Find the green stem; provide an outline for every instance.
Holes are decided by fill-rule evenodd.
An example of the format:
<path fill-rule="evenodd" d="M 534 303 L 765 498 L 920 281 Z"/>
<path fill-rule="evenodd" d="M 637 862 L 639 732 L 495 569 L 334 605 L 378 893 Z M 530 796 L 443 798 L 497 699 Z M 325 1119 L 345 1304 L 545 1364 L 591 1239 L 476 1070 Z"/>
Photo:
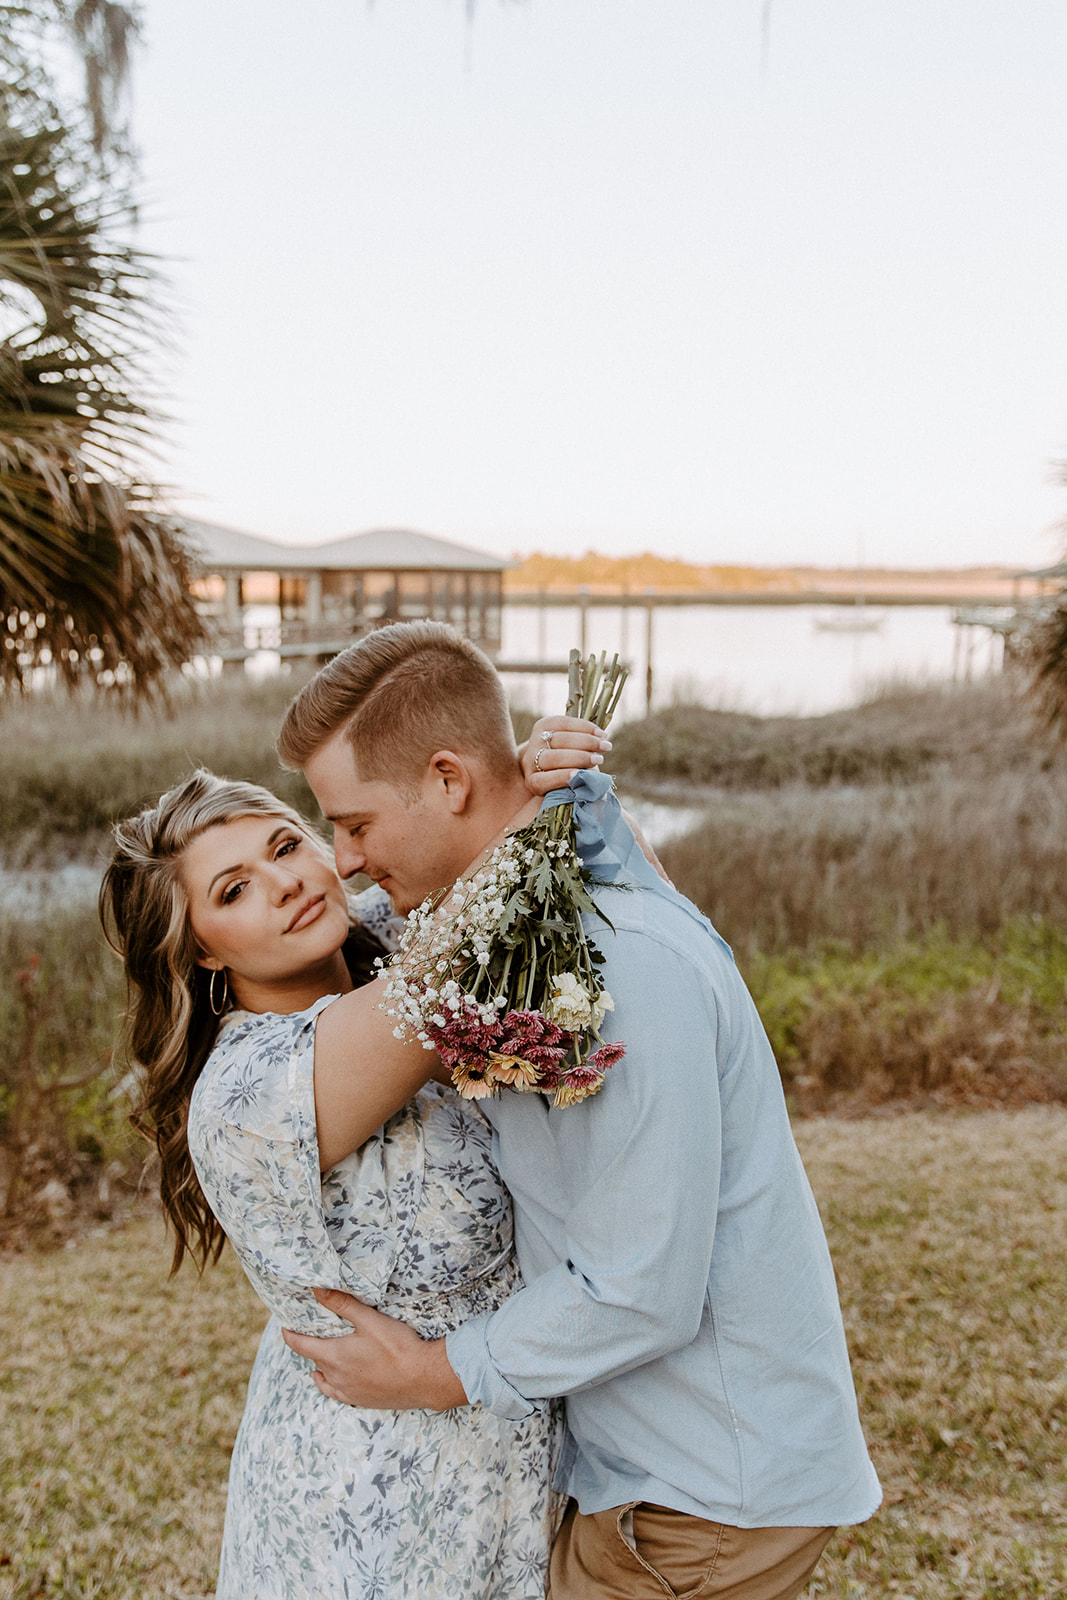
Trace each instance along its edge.
<path fill-rule="evenodd" d="M 581 717 L 583 667 L 579 651 L 572 648 L 569 654 L 567 716 Z"/>

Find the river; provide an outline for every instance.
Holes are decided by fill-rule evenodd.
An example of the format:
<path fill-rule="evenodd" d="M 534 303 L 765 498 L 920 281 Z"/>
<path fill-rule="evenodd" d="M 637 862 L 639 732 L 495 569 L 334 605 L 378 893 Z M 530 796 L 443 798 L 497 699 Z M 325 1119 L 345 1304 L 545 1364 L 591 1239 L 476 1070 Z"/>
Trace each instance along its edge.
<path fill-rule="evenodd" d="M 872 603 L 859 614 L 846 607 L 791 606 L 663 606 L 653 614 L 654 707 L 685 698 L 724 709 L 770 714 L 814 715 L 853 704 L 877 687 L 896 680 L 922 684 L 952 677 L 956 630 L 950 608 L 923 606 L 878 607 Z M 645 708 L 646 614 L 642 608 L 594 608 L 587 612 L 587 649 L 619 653 L 634 669 L 619 711 L 619 721 L 642 715 Z M 506 661 L 543 658 L 564 660 L 581 635 L 578 608 L 504 607 L 502 657 Z M 509 693 L 515 702 L 542 712 L 557 709 L 561 687 L 559 679 L 508 674 Z M 996 635 L 970 628 L 971 672 L 980 674 L 999 666 L 1001 645 Z M 868 626 L 842 629 L 862 619 Z"/>

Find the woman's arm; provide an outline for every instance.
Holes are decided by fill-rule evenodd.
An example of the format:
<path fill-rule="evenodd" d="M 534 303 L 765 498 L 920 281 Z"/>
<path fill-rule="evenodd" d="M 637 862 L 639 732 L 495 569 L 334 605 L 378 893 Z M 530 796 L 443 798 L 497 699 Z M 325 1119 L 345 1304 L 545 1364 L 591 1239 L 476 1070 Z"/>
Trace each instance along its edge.
<path fill-rule="evenodd" d="M 333 1001 L 317 1018 L 314 1051 L 314 1091 L 320 1167 L 323 1172 L 360 1147 L 432 1077 L 444 1071 L 435 1053 L 424 1049 L 419 1041 L 403 1042 L 395 1037 L 396 1020 L 380 1009 L 387 981 L 381 977 Z"/>

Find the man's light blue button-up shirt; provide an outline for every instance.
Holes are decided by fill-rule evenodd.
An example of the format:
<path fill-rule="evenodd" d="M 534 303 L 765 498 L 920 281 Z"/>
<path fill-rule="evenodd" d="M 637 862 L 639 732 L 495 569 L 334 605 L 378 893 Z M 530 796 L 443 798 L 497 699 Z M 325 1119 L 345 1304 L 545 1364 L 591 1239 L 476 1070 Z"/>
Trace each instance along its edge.
<path fill-rule="evenodd" d="M 545 804 L 576 799 L 580 854 L 602 882 L 594 897 L 611 925 L 590 918 L 589 930 L 605 955 L 604 981 L 616 1004 L 602 1032 L 627 1046 L 597 1097 L 558 1111 L 542 1095 L 509 1093 L 483 1104 L 494 1126 L 497 1160 L 515 1201 L 517 1250 L 526 1285 L 499 1310 L 466 1323 L 447 1337 L 448 1356 L 470 1399 L 506 1417 L 524 1416 L 532 1399 L 565 1395 L 569 1434 L 559 1481 L 587 1513 L 645 1500 L 740 1527 L 824 1526 L 863 1521 L 876 1509 L 881 1494 L 860 1428 L 832 1266 L 817 1210 L 791 1134 L 777 1067 L 758 1015 L 725 944 L 693 906 L 658 878 L 639 851 L 602 774 L 580 774 L 571 790 L 555 792 Z"/>

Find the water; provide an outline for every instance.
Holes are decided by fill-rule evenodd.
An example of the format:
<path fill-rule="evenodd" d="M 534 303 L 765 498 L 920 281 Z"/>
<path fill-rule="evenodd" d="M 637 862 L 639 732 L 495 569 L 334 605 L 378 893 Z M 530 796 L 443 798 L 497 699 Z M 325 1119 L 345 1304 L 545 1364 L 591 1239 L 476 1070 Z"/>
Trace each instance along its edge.
<path fill-rule="evenodd" d="M 951 679 L 957 633 L 950 608 L 921 606 L 879 608 L 871 604 L 864 615 L 880 624 L 869 631 L 820 630 L 819 621 L 841 622 L 852 615 L 849 608 L 808 606 L 684 606 L 655 608 L 653 615 L 654 708 L 685 698 L 720 708 L 766 714 L 817 714 L 854 704 L 877 685 L 896 680 L 921 683 Z M 646 613 L 641 608 L 596 607 L 587 612 L 587 650 L 618 652 L 633 668 L 618 712 L 618 721 L 641 716 L 645 711 Z M 502 659 L 566 659 L 570 648 L 580 642 L 580 614 L 577 608 L 504 607 Z M 563 685 L 559 678 L 508 673 L 507 686 L 513 702 L 543 713 L 562 709 Z M 971 672 L 977 675 L 1000 666 L 1001 641 L 982 629 L 966 629 L 962 646 L 971 648 Z"/>
<path fill-rule="evenodd" d="M 815 715 L 855 703 L 876 687 L 891 681 L 922 683 L 950 680 L 957 651 L 970 652 L 970 674 L 978 675 L 1000 667 L 1002 640 L 981 628 L 955 629 L 950 607 L 914 606 L 880 607 L 870 602 L 863 615 L 879 626 L 850 632 L 840 627 L 856 614 L 847 606 L 661 606 L 653 610 L 653 707 L 684 698 L 720 708 L 765 714 Z M 633 669 L 618 714 L 619 722 L 645 714 L 647 612 L 642 607 L 595 607 L 587 611 L 587 650 L 617 652 Z M 504 606 L 501 656 L 505 661 L 566 660 L 570 649 L 581 641 L 579 608 Z M 506 680 L 510 700 L 542 714 L 564 709 L 564 683 L 555 676 L 509 673 Z M 246 670 L 255 677 L 278 671 L 278 653 L 263 649 L 248 661 Z M 276 606 L 249 606 L 245 617 L 250 628 L 268 628 L 279 621 Z"/>
<path fill-rule="evenodd" d="M 630 796 L 620 791 L 618 796 L 620 803 L 633 817 L 646 838 L 657 850 L 666 843 L 691 831 L 704 821 L 708 813 L 707 807 L 655 802 Z"/>
<path fill-rule="evenodd" d="M 81 908 L 95 903 L 102 875 L 102 867 L 86 861 L 68 861 L 52 869 L 0 869 L 0 907 L 7 915 L 30 916 L 68 906 Z"/>

